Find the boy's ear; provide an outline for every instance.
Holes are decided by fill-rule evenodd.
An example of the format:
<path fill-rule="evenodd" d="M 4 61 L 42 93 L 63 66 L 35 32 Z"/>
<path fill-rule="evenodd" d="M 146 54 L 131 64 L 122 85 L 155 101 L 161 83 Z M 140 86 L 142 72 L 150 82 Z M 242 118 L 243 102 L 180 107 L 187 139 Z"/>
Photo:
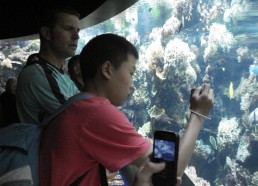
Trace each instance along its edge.
<path fill-rule="evenodd" d="M 108 79 L 110 79 L 112 74 L 112 71 L 113 67 L 110 61 L 106 61 L 102 66 L 101 70 L 104 77 Z"/>
<path fill-rule="evenodd" d="M 40 29 L 40 33 L 43 38 L 47 40 L 50 40 L 51 39 L 51 35 L 49 27 L 45 26 L 44 26 Z"/>

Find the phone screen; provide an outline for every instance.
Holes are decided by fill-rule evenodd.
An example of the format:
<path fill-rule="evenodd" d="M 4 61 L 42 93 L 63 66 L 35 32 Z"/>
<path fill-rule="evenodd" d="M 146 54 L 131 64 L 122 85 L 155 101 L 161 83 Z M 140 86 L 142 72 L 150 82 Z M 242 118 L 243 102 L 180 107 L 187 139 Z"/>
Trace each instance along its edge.
<path fill-rule="evenodd" d="M 156 139 L 155 141 L 154 158 L 162 159 L 166 161 L 174 161 L 175 151 L 175 142 L 162 140 L 160 139 Z"/>
<path fill-rule="evenodd" d="M 156 162 L 166 162 L 166 168 L 162 171 L 153 175 L 152 180 L 154 186 L 172 186 L 176 185 L 176 177 L 177 169 L 178 153 L 179 139 L 178 135 L 172 132 L 164 131 L 156 131 L 154 135 L 154 142 L 153 151 L 154 149 L 153 156 L 153 161 Z"/>

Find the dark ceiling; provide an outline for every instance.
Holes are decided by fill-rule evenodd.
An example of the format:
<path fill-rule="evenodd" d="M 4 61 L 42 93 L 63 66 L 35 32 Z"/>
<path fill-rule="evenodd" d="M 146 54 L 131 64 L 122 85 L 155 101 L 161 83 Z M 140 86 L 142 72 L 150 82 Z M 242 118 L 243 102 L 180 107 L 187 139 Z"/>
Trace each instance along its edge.
<path fill-rule="evenodd" d="M 38 33 L 39 29 L 39 21 L 43 13 L 42 13 L 44 9 L 48 8 L 54 4 L 63 3 L 68 4 L 76 9 L 80 13 L 83 24 L 83 28 L 94 25 L 111 17 L 119 13 L 137 1 L 135 0 L 72 0 L 10 0 L 6 0 L 0 2 L 0 40 L 4 40 L 13 38 L 17 38 L 34 35 Z"/>

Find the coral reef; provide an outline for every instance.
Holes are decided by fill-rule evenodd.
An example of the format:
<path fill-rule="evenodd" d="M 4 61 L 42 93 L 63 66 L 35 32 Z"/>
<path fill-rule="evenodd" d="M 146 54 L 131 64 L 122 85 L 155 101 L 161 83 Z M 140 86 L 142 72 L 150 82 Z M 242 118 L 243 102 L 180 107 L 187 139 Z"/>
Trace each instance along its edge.
<path fill-rule="evenodd" d="M 214 23 L 210 26 L 210 30 L 208 38 L 208 45 L 205 49 L 204 54 L 204 60 L 207 61 L 219 51 L 219 49 L 222 49 L 223 52 L 228 52 L 233 47 L 236 42 L 232 33 L 228 31 L 228 30 L 225 25 L 218 23 Z"/>
<path fill-rule="evenodd" d="M 256 171 L 253 175 L 251 184 L 252 183 L 254 185 L 258 185 L 258 171 Z"/>
<path fill-rule="evenodd" d="M 8 58 L 4 59 L 1 63 L 1 66 L 12 69 L 13 68 L 12 63 L 12 61 Z"/>
<path fill-rule="evenodd" d="M 226 181 L 225 179 L 226 185 L 237 185 L 242 186 L 247 185 L 251 185 L 252 178 L 252 174 L 246 169 L 244 168 L 240 165 L 234 160 L 229 157 L 226 157 L 226 165 L 229 167 L 230 171 L 231 172 L 226 175 Z"/>
<path fill-rule="evenodd" d="M 197 140 L 196 145 L 196 147 L 194 151 L 195 156 L 196 156 L 202 160 L 200 161 L 205 161 L 209 159 L 213 154 L 214 156 L 214 151 L 212 149 L 209 145 L 204 144 L 202 140 Z"/>
<path fill-rule="evenodd" d="M 192 64 L 196 63 L 195 61 L 196 57 L 195 55 L 190 49 L 187 43 L 184 42 L 180 39 L 176 38 L 170 41 L 169 41 L 165 48 L 164 55 L 164 65 L 162 71 L 164 72 L 164 76 L 171 80 L 176 80 L 180 82 L 180 86 L 181 88 L 185 88 L 186 90 L 190 90 L 192 86 L 197 79 L 197 73 L 199 69 L 198 66 L 194 66 Z M 193 68 L 197 67 L 198 69 Z M 176 85 L 174 88 L 177 87 Z"/>
<path fill-rule="evenodd" d="M 140 43 L 140 38 L 138 37 L 140 37 L 138 33 L 135 29 L 136 28 L 132 28 L 130 31 L 130 35 L 129 35 L 125 38 L 136 46 L 138 46 Z"/>
<path fill-rule="evenodd" d="M 242 162 L 245 162 L 246 158 L 247 158 L 251 155 L 248 149 L 250 144 L 250 142 L 249 137 L 245 136 L 242 136 L 240 139 L 240 141 L 237 152 L 236 159 Z"/>
<path fill-rule="evenodd" d="M 211 114 L 212 120 L 206 120 L 199 136 L 193 156 L 186 171 L 196 185 L 225 185 L 229 186 L 238 185 L 258 185 L 258 169 L 257 165 L 258 157 L 258 77 L 257 22 L 257 2 L 248 0 L 164 0 L 160 1 L 152 0 L 142 0 L 137 2 L 119 15 L 93 27 L 81 30 L 78 49 L 82 48 L 94 35 L 111 32 L 124 36 L 138 48 L 139 55 L 134 78 L 135 90 L 126 104 L 120 108 L 127 116 L 138 132 L 148 139 L 152 138 L 153 130 L 171 130 L 182 134 L 189 118 L 189 98 L 191 89 L 204 83 L 209 83 L 214 88 L 215 96 L 215 105 Z M 5 41 L 0 43 L 0 92 L 2 91 L 8 76 L 17 76 L 29 55 L 39 51 L 39 40 L 31 41 Z M 232 82 L 231 97 L 228 96 L 230 82 Z"/>
<path fill-rule="evenodd" d="M 167 38 L 165 37 L 176 35 L 174 34 L 178 33 L 180 26 L 181 22 L 179 21 L 177 17 L 172 17 L 166 21 L 162 28 L 161 34 L 163 38 Z"/>
<path fill-rule="evenodd" d="M 249 48 L 246 46 L 242 46 L 238 48 L 237 51 L 237 59 L 239 63 L 243 61 L 245 59 L 249 57 Z"/>
<path fill-rule="evenodd" d="M 147 138 L 149 138 L 151 133 L 151 124 L 152 123 L 148 122 L 143 125 L 141 126 L 143 127 L 139 127 L 138 132 L 140 134 L 144 137 Z"/>
<path fill-rule="evenodd" d="M 241 110 L 245 111 L 246 112 L 250 112 L 251 107 L 258 99 L 258 94 L 257 90 L 258 88 L 258 84 L 256 78 L 256 76 L 252 74 L 250 74 L 248 78 L 244 79 L 243 77 L 238 87 L 235 95 L 237 99 L 240 99 L 240 106 Z"/>
<path fill-rule="evenodd" d="M 192 8 L 193 10 L 192 4 L 193 4 L 192 0 L 173 0 L 175 1 L 170 1 L 171 3 L 171 7 L 172 7 L 174 11 L 173 14 L 178 17 L 185 16 L 186 16 L 187 21 L 188 19 L 189 21 L 192 15 Z"/>
<path fill-rule="evenodd" d="M 223 150 L 231 146 L 236 144 L 239 140 L 239 135 L 241 131 L 241 126 L 240 128 L 239 122 L 236 117 L 234 117 L 229 119 L 225 118 L 222 119 L 219 124 L 218 129 L 217 141 L 218 147 L 221 150 Z"/>
<path fill-rule="evenodd" d="M 201 178 L 197 176 L 195 167 L 191 166 L 189 167 L 187 167 L 185 171 L 185 172 L 195 185 L 202 186 L 210 186 L 211 184 L 207 181 L 202 178 Z"/>
<path fill-rule="evenodd" d="M 164 49 L 160 41 L 155 41 L 151 43 L 146 50 L 145 55 L 146 60 L 147 64 L 147 69 L 148 71 L 155 70 L 158 68 L 163 68 L 163 61 L 164 61 L 163 57 L 164 53 Z"/>

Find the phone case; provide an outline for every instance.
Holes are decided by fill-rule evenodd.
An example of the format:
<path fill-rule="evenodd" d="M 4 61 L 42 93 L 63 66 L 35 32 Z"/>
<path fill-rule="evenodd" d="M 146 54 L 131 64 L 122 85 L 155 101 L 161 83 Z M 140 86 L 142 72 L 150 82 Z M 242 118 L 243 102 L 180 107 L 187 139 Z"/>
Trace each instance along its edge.
<path fill-rule="evenodd" d="M 176 133 L 167 131 L 157 131 L 154 133 L 153 154 L 152 161 L 155 162 L 165 162 L 166 166 L 164 170 L 158 173 L 153 174 L 152 179 L 153 185 L 156 186 L 176 186 L 177 168 L 178 157 L 179 141 L 179 137 Z"/>

